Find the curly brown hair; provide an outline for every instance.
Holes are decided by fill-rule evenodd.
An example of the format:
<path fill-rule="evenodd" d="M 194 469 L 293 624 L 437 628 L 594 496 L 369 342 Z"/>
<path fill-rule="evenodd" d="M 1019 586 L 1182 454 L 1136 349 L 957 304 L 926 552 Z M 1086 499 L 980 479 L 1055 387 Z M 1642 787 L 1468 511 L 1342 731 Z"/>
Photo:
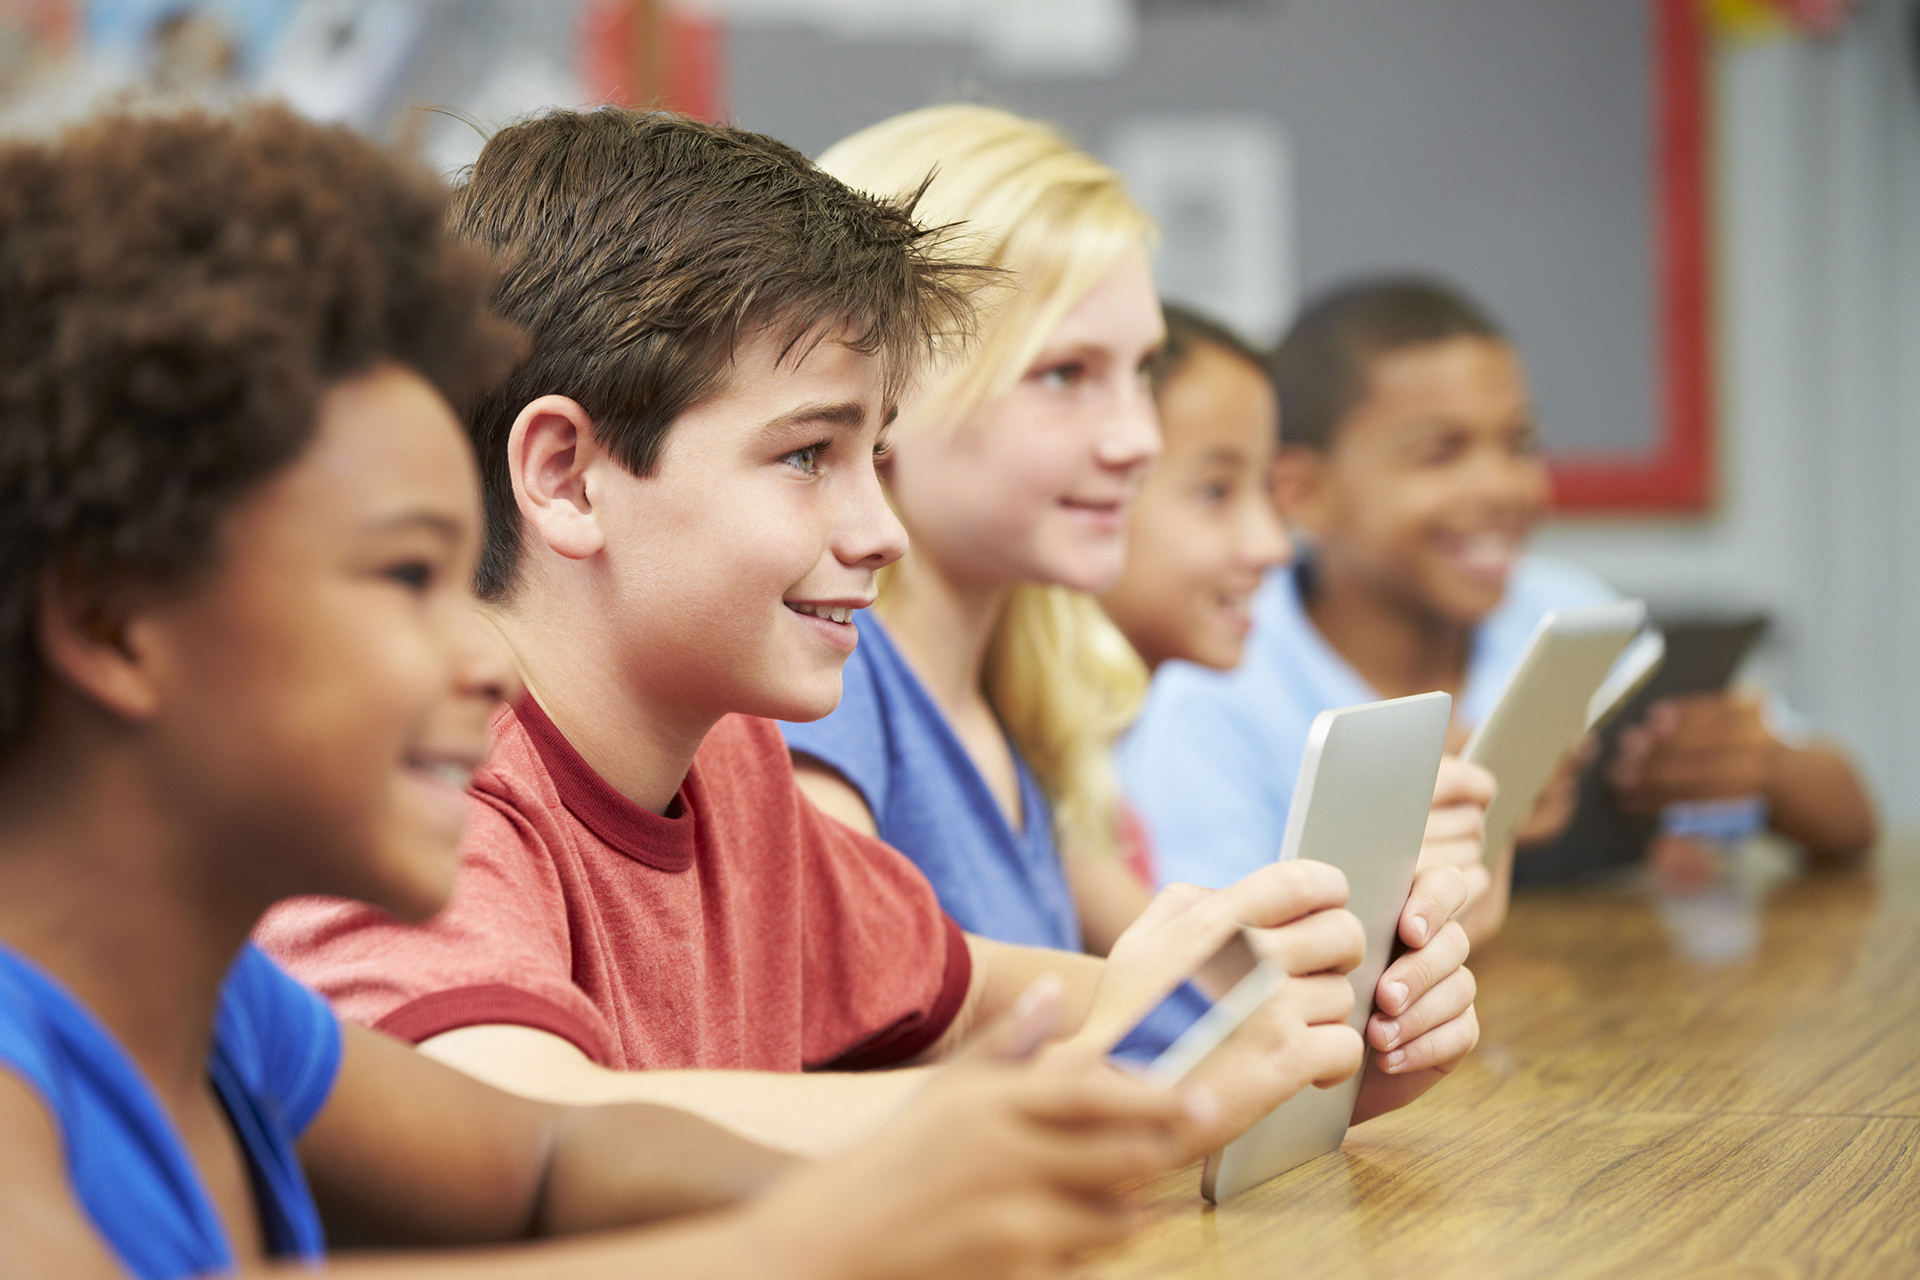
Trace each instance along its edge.
<path fill-rule="evenodd" d="M 255 107 L 231 114 L 117 115 L 92 120 L 51 143 L 0 144 L 0 752 L 24 735 L 42 673 L 34 632 L 35 599 L 43 576 L 58 565 L 94 582 L 135 580 L 174 584 L 209 563 L 221 517 L 246 493 L 292 461 L 313 436 L 318 403 L 329 384 L 389 360 L 416 370 L 463 408 L 524 353 L 519 332 L 487 312 L 491 265 L 444 233 L 447 191 L 436 181 L 344 129 L 315 126 L 278 107 Z"/>
<path fill-rule="evenodd" d="M 852 191 L 783 142 L 671 113 L 605 108 L 588 112 L 557 110 L 509 126 L 491 137 L 454 199 L 454 230 L 498 255 L 503 265 L 493 304 L 500 313 L 525 326 L 533 340 L 532 356 L 469 417 L 487 501 L 487 541 L 478 577 L 481 594 L 497 601 L 509 595 L 519 551 L 520 518 L 507 467 L 507 438 L 523 405 L 547 393 L 571 397 L 585 409 L 607 449 L 634 475 L 651 473 L 673 419 L 720 387 L 741 334 L 761 325 L 776 325 L 785 342 L 782 359 L 831 333 L 854 349 L 884 358 L 890 397 L 942 339 L 970 334 L 976 290 L 1000 274 L 950 253 L 946 228 L 923 228 L 913 220 L 913 200 L 882 199 Z"/>

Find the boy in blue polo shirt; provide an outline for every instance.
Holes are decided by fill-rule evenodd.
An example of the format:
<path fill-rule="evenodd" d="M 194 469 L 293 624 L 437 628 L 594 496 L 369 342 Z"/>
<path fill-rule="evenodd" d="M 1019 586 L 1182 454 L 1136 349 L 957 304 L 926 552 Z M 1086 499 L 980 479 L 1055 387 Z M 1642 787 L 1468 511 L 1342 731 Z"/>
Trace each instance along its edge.
<path fill-rule="evenodd" d="M 1269 363 L 1280 402 L 1283 441 L 1273 472 L 1275 500 L 1304 547 L 1296 563 L 1271 572 L 1256 596 L 1247 658 L 1233 673 L 1170 662 L 1156 676 L 1144 715 L 1119 752 L 1127 792 L 1155 831 L 1164 877 L 1217 886 L 1272 858 L 1279 847 L 1308 727 L 1321 710 L 1437 689 L 1453 693 L 1460 736 L 1486 716 L 1544 613 L 1613 599 L 1607 584 L 1576 566 L 1526 552 L 1527 540 L 1548 511 L 1550 493 L 1522 361 L 1503 331 L 1480 308 L 1447 286 L 1420 279 L 1382 279 L 1338 287 L 1305 309 Z M 1778 827 L 1815 848 L 1853 847 L 1871 832 L 1870 810 L 1845 758 L 1831 748 L 1780 744 L 1753 716 L 1725 713 L 1738 699 L 1714 695 L 1631 733 L 1633 750 L 1616 780 L 1645 806 L 1766 790 Z M 1552 838 L 1570 817 L 1579 758 L 1571 758 L 1519 834 L 1521 846 Z M 1513 851 L 1506 850 L 1489 892 L 1464 921 L 1475 938 L 1494 932 L 1504 914 Z"/>

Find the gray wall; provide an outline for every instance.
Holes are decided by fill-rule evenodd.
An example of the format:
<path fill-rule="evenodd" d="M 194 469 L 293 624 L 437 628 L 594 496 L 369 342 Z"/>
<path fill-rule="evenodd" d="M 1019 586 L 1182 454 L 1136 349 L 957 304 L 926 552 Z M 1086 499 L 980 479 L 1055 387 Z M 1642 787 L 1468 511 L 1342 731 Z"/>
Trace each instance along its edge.
<path fill-rule="evenodd" d="M 966 96 L 1058 118 L 1096 146 L 1117 117 L 1141 111 L 1271 110 L 1294 137 L 1301 274 L 1308 288 L 1355 268 L 1410 263 L 1450 272 L 1482 293 L 1519 334 L 1533 367 L 1553 442 L 1644 441 L 1651 414 L 1646 116 L 1644 4 L 1631 0 L 1284 0 L 1250 10 L 1146 20 L 1140 67 L 1118 82 L 993 82 L 957 47 L 843 45 L 800 30 L 740 30 L 734 37 L 732 97 L 742 121 L 814 150 L 898 109 Z M 1730 45 L 1717 54 L 1714 92 L 1719 320 L 1719 505 L 1700 519 L 1569 521 L 1547 531 L 1542 546 L 1590 565 L 1620 588 L 1667 608 L 1764 606 L 1779 622 L 1754 672 L 1860 755 L 1895 825 L 1920 824 L 1920 502 L 1920 256 L 1920 95 L 1904 47 L 1912 0 L 1864 0 L 1861 16 L 1840 40 Z"/>
<path fill-rule="evenodd" d="M 1137 65 L 1105 79 L 995 80 L 964 45 L 848 42 L 813 30 L 742 25 L 730 37 L 731 106 L 738 121 L 816 154 L 841 136 L 901 110 L 958 97 L 990 101 L 1059 122 L 1096 151 L 1124 117 L 1162 113 L 1257 112 L 1275 117 L 1292 142 L 1300 280 L 1306 291 L 1354 272 L 1415 265 L 1468 283 L 1516 333 L 1529 357 L 1549 448 L 1640 451 L 1650 442 L 1654 409 L 1648 26 L 1645 0 L 1287 0 L 1146 11 Z"/>
<path fill-rule="evenodd" d="M 1758 603 L 1775 613 L 1779 626 L 1758 667 L 1797 707 L 1857 749 L 1896 824 L 1920 824 L 1920 503 L 1920 238 L 1920 95 L 1904 45 L 1911 0 L 1869 0 L 1855 26 L 1837 43 L 1788 42 L 1728 48 L 1719 60 L 1717 102 L 1722 501 L 1706 519 L 1682 522 L 1582 522 L 1550 530 L 1545 545 L 1593 567 L 1617 585 L 1668 604 Z"/>

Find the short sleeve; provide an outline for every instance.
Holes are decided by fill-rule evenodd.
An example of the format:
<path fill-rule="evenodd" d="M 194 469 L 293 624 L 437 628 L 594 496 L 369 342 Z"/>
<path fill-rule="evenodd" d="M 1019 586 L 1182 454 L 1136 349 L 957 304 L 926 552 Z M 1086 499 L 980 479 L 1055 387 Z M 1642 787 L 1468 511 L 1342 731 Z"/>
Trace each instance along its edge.
<path fill-rule="evenodd" d="M 971 981 L 971 956 L 964 934 L 941 908 L 927 879 L 899 852 L 828 817 L 797 796 L 803 866 L 804 1022 L 802 1055 L 806 1068 L 867 1069 L 896 1065 L 914 1057 L 939 1040 L 958 1015 Z"/>
<path fill-rule="evenodd" d="M 1184 881 L 1218 889 L 1277 859 L 1281 850 L 1292 783 L 1302 745 L 1286 742 L 1281 725 L 1291 719 L 1275 706 L 1275 695 L 1250 696 L 1234 678 L 1170 662 L 1156 676 L 1144 714 L 1122 742 L 1116 755 L 1128 800 L 1140 811 L 1151 833 L 1162 882 Z"/>
<path fill-rule="evenodd" d="M 804 723 L 781 722 L 780 729 L 790 750 L 813 758 L 841 774 L 858 791 L 876 819 L 886 813 L 890 790 L 890 734 L 876 670 L 871 653 L 875 643 L 872 632 L 862 627 L 861 642 L 844 667 L 841 701 L 833 712 L 820 720 Z"/>
<path fill-rule="evenodd" d="M 236 959 L 223 989 L 221 1041 L 255 1094 L 274 1101 L 291 1137 L 298 1138 L 318 1115 L 332 1089 L 341 1061 L 341 1035 L 337 1019 L 322 999 L 289 976 L 250 942 Z"/>
<path fill-rule="evenodd" d="M 402 924 L 374 908 L 332 899 L 300 898 L 275 906 L 256 931 L 256 940 L 294 975 L 324 995 L 342 1017 L 415 1044 L 460 1027 L 493 1024 L 522 1025 L 562 1037 L 602 1066 L 614 1060 L 615 1038 L 603 1015 L 573 981 L 571 941 L 563 891 L 549 853 L 523 816 L 492 796 L 469 794 L 469 822 L 452 900 L 442 913 L 422 925 Z"/>

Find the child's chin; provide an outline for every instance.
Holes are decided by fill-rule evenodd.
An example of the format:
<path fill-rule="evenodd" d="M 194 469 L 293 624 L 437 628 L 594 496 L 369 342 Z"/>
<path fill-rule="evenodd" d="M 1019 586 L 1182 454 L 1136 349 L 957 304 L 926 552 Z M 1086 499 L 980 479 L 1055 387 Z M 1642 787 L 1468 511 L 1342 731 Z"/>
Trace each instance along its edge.
<path fill-rule="evenodd" d="M 379 899 L 371 903 L 403 922 L 420 923 L 437 914 L 447 906 L 453 894 L 459 861 L 457 838 L 450 843 L 440 831 L 431 834 L 415 833 L 398 841 L 385 860 L 378 889 Z"/>
<path fill-rule="evenodd" d="M 824 718 L 836 709 L 841 699 L 842 686 L 837 669 L 831 682 L 807 682 L 818 687 L 790 687 L 783 689 L 764 706 L 747 713 L 764 718 L 797 723 L 807 723 Z"/>
<path fill-rule="evenodd" d="M 443 910 L 451 901 L 454 877 L 450 872 L 443 877 L 423 878 L 389 886 L 388 891 L 383 896 L 386 900 L 375 904 L 403 923 L 416 924 L 425 922 Z"/>

